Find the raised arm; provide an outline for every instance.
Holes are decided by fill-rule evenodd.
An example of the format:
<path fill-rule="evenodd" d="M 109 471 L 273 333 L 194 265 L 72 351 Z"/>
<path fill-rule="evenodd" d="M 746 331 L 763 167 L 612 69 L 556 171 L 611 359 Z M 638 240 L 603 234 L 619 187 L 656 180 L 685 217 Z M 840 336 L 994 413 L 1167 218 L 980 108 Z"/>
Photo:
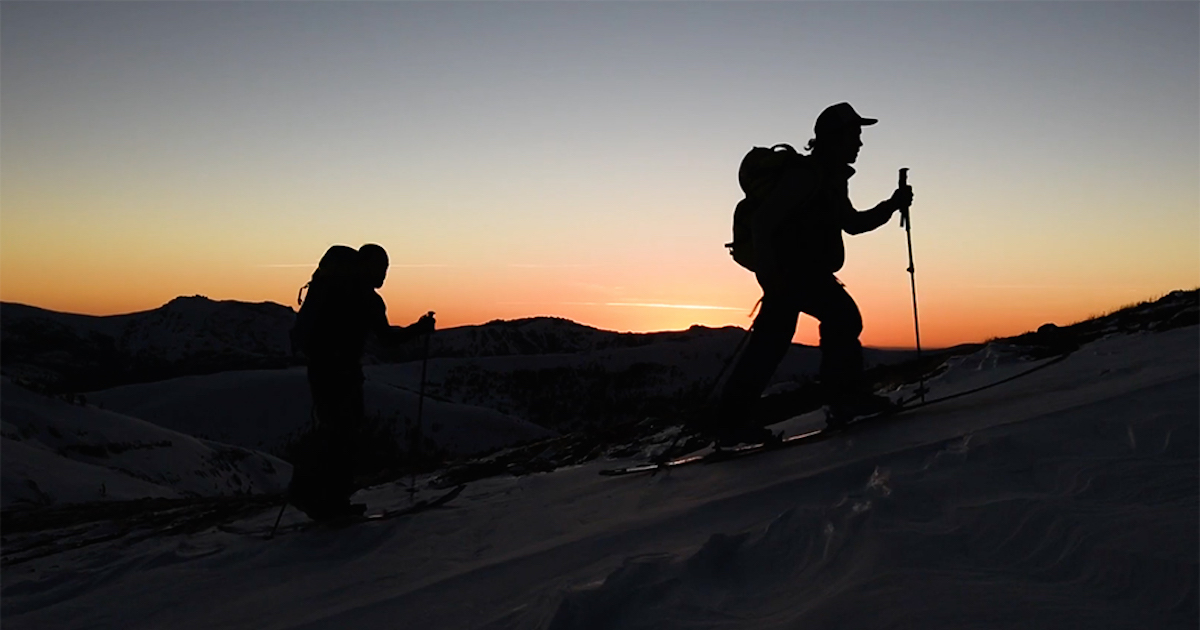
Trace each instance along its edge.
<path fill-rule="evenodd" d="M 890 198 L 881 202 L 871 209 L 863 211 L 858 211 L 850 207 L 844 216 L 842 228 L 847 234 L 856 235 L 873 230 L 888 222 L 894 213 L 907 207 L 911 204 L 913 196 L 911 188 L 907 185 L 897 188 Z"/>
<path fill-rule="evenodd" d="M 416 322 L 408 326 L 391 326 L 386 317 L 386 308 L 381 298 L 376 294 L 377 303 L 372 312 L 370 329 L 384 345 L 391 346 L 398 345 L 424 334 L 432 333 L 435 329 L 436 321 L 432 310 L 423 316 Z"/>

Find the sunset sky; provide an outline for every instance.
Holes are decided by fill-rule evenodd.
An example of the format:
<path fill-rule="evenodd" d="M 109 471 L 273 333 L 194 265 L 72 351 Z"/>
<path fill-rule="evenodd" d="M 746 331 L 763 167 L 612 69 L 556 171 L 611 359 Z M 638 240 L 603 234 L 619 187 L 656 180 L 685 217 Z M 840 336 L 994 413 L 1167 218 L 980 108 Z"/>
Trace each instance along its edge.
<path fill-rule="evenodd" d="M 822 108 L 843 100 L 880 123 L 866 129 L 850 197 L 863 210 L 892 194 L 900 167 L 908 167 L 915 194 L 912 231 L 923 341 L 930 348 L 1022 332 L 1046 322 L 1068 323 L 1200 283 L 1200 2 L 10 2 L 0 7 L 0 299 L 71 312 L 109 314 L 152 309 L 181 294 L 295 305 L 296 294 L 329 244 L 381 243 L 393 265 L 383 291 L 393 323 L 406 324 L 433 309 L 442 327 L 540 315 L 558 316 L 606 329 L 644 331 L 748 323 L 758 284 L 726 254 L 740 158 L 753 146 L 786 142 L 803 147 Z M 905 232 L 894 221 L 872 233 L 846 238 L 848 263 L 839 275 L 861 307 L 868 346 L 912 346 L 913 328 Z M 814 344 L 816 324 L 805 317 L 796 340 Z"/>

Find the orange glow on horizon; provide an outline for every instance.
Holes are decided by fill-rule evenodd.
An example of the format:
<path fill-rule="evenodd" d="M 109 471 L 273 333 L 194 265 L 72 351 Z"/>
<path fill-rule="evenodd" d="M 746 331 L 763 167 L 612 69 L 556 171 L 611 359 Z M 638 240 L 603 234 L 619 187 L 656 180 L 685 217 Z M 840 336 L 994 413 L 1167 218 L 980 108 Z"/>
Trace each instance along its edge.
<path fill-rule="evenodd" d="M 748 316 L 757 297 L 748 300 L 746 309 L 711 309 L 674 307 L 666 304 L 539 302 L 468 302 L 457 296 L 400 295 L 400 291 L 385 287 L 383 291 L 392 324 L 409 325 L 427 310 L 436 310 L 440 328 L 444 328 L 542 316 L 563 318 L 596 328 L 625 332 L 648 332 L 686 329 L 694 325 L 710 327 L 734 326 L 746 329 L 752 321 Z M 1093 301 L 999 308 L 968 303 L 948 303 L 933 300 L 920 306 L 922 346 L 929 349 L 984 341 L 1028 332 L 1046 323 L 1066 325 L 1097 316 L 1129 304 L 1161 297 L 1157 294 L 1102 303 Z M 173 293 L 165 287 L 143 287 L 143 292 L 115 292 L 103 287 L 66 294 L 49 291 L 15 291 L 6 284 L 2 301 L 21 303 L 56 311 L 102 316 L 152 310 L 179 296 L 202 295 L 215 300 L 272 301 L 295 309 L 295 290 L 275 290 L 269 296 L 200 290 Z M 871 347 L 914 348 L 914 333 L 911 304 L 866 305 L 860 300 L 864 321 L 863 344 Z M 801 314 L 794 341 L 814 346 L 818 343 L 817 321 Z"/>
<path fill-rule="evenodd" d="M 750 313 L 761 294 L 751 275 L 720 258 L 709 263 L 672 269 L 627 263 L 614 266 L 513 264 L 505 266 L 394 264 L 382 291 L 392 324 L 407 325 L 429 310 L 436 311 L 440 328 L 541 316 L 559 317 L 604 330 L 639 332 L 686 329 L 693 325 L 750 327 Z M 82 267 L 68 261 L 43 260 L 37 265 L 5 256 L 0 299 L 58 311 L 95 315 L 114 315 L 154 309 L 179 296 L 202 295 L 214 300 L 269 301 L 296 308 L 296 292 L 311 277 L 312 264 L 302 263 L 187 265 L 177 261 L 103 260 Z M 953 277 L 934 275 L 919 287 L 922 347 L 945 347 L 1023 333 L 1048 322 L 1066 325 L 1187 286 L 1112 286 L 1054 290 L 1036 287 L 961 287 Z M 907 274 L 890 269 L 870 276 L 854 269 L 842 275 L 864 318 L 863 344 L 871 347 L 910 348 L 914 346 L 913 314 Z M 801 315 L 794 341 L 810 345 L 818 344 L 817 324 L 810 316 Z"/>

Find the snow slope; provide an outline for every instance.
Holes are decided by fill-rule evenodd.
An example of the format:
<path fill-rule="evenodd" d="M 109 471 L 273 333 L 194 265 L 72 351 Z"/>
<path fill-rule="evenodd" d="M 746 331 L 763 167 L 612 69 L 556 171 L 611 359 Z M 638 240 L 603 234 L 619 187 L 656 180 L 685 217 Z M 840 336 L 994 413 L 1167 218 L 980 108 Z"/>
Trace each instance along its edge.
<path fill-rule="evenodd" d="M 675 341 L 651 341 L 639 346 L 610 348 L 576 353 L 474 357 L 447 357 L 430 359 L 426 367 L 427 393 L 422 417 L 430 438 L 453 455 L 473 454 L 549 436 L 555 433 L 521 417 L 526 409 L 512 398 L 514 382 L 521 382 L 523 394 L 530 391 L 529 379 L 547 381 L 550 373 L 567 374 L 566 383 L 586 388 L 590 382 L 580 373 L 633 374 L 621 392 L 626 398 L 644 390 L 646 396 L 674 396 L 718 374 L 738 340 L 724 331 L 696 331 Z M 185 433 L 278 454 L 283 444 L 306 426 L 310 419 L 310 397 L 303 367 L 275 370 L 245 370 L 184 377 L 111 388 L 86 394 L 88 401 Z M 367 412 L 402 422 L 415 419 L 422 372 L 422 361 L 365 366 Z M 784 383 L 813 376 L 819 366 L 819 349 L 795 345 L 789 352 L 773 380 Z M 867 350 L 869 364 L 901 361 L 909 352 Z M 569 409 L 571 394 L 559 394 Z M 529 377 L 524 382 L 513 377 L 523 373 Z"/>
<path fill-rule="evenodd" d="M 245 370 L 198 376 L 189 376 L 150 383 L 124 386 L 87 394 L 88 400 L 177 431 L 270 452 L 278 452 L 285 442 L 307 426 L 311 418 L 311 401 L 304 367 L 279 370 Z M 520 419 L 489 409 L 434 400 L 427 397 L 421 413 L 425 434 L 441 447 L 454 454 L 469 454 L 549 436 L 551 432 Z M 367 413 L 397 420 L 398 427 L 403 427 L 405 419 L 416 420 L 418 408 L 418 387 L 408 389 L 369 379 L 363 386 Z"/>
<path fill-rule="evenodd" d="M 1200 443 L 1200 338 L 1195 325 L 1163 333 L 1116 335 L 1087 344 L 1068 358 L 1024 378 L 823 442 L 714 466 L 694 466 L 655 476 L 604 478 L 597 470 L 619 463 L 601 461 L 540 475 L 492 478 L 473 483 L 453 504 L 415 517 L 332 531 L 293 533 L 269 542 L 217 531 L 86 546 L 3 568 L 1 617 L 5 628 L 472 628 L 477 629 L 916 628 L 1195 628 L 1200 617 L 1198 447 Z M 1023 366 L 978 355 L 934 382 L 934 395 L 989 382 Z M 363 490 L 358 497 L 380 507 L 407 502 L 403 484 Z M 264 511 L 240 524 L 269 524 L 275 515 Z"/>
<path fill-rule="evenodd" d="M 0 383 L 0 440 L 3 470 L 0 500 L 4 508 L 22 505 L 57 505 L 80 502 L 125 500 L 150 497 L 218 496 L 236 494 L 282 492 L 291 476 L 291 466 L 280 459 L 244 448 L 197 438 L 132 417 L 37 394 L 1 378 Z"/>
<path fill-rule="evenodd" d="M 609 425 L 657 414 L 656 407 L 688 397 L 707 395 L 715 378 L 723 372 L 746 332 L 739 329 L 696 329 L 685 332 L 646 334 L 638 345 L 607 347 L 578 352 L 474 357 L 442 357 L 430 359 L 426 367 L 427 391 L 441 399 L 495 409 L 565 432 L 577 430 L 598 416 Z M 819 370 L 820 350 L 814 347 L 793 344 L 776 370 L 767 393 L 779 391 L 814 377 Z M 370 380 L 416 390 L 421 380 L 421 361 L 366 366 L 365 371 Z M 901 362 L 912 357 L 913 352 L 866 349 L 863 356 L 868 366 Z"/>

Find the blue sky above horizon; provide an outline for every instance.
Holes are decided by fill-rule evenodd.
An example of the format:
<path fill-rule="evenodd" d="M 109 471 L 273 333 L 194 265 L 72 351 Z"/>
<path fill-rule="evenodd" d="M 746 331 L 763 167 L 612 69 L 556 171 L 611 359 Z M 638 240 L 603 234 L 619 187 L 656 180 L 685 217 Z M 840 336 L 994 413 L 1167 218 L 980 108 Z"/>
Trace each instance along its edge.
<path fill-rule="evenodd" d="M 291 303 L 327 245 L 378 242 L 388 249 L 394 265 L 383 293 L 396 324 L 435 309 L 444 325 L 535 315 L 559 315 L 604 328 L 635 331 L 747 322 L 758 287 L 726 254 L 738 161 L 754 145 L 807 142 L 816 113 L 842 100 L 881 122 L 867 129 L 850 196 L 860 209 L 890 195 L 899 167 L 908 167 L 916 195 L 913 230 L 924 339 L 947 344 L 1018 332 L 1044 322 L 1077 319 L 1200 282 L 1200 4 L 1188 2 L 643 2 L 280 2 L 3 3 L 0 28 L 0 297 L 47 307 L 98 314 L 152 308 L 179 294 Z M 847 241 L 849 258 L 841 276 L 863 308 L 867 343 L 902 346 L 913 334 L 904 232 L 893 223 Z M 811 322 L 801 327 L 800 341 L 816 338 Z"/>

